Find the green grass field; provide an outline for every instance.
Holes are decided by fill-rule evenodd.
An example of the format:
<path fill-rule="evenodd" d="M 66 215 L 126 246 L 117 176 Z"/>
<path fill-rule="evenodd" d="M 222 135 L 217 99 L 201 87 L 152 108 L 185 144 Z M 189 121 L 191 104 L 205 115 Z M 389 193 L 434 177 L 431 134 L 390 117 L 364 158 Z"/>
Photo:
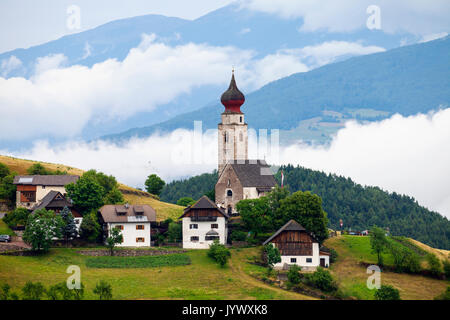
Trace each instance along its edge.
<path fill-rule="evenodd" d="M 151 268 L 168 266 L 172 266 L 187 265 L 191 263 L 189 256 L 185 254 L 168 254 L 170 255 L 150 256 L 135 256 L 131 257 L 117 256 L 109 256 L 91 257 L 86 259 L 85 263 L 88 268 Z"/>
<path fill-rule="evenodd" d="M 0 235 L 8 235 L 13 236 L 14 234 L 14 233 L 3 220 L 4 219 L 0 219 Z"/>

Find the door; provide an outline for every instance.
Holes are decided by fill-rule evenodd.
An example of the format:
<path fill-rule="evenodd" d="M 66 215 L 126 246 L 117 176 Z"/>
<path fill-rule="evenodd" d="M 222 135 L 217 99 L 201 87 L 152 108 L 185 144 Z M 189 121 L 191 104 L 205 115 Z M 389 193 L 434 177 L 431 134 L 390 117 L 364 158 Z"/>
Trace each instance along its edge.
<path fill-rule="evenodd" d="M 325 258 L 320 258 L 320 265 L 321 267 L 325 267 Z"/>

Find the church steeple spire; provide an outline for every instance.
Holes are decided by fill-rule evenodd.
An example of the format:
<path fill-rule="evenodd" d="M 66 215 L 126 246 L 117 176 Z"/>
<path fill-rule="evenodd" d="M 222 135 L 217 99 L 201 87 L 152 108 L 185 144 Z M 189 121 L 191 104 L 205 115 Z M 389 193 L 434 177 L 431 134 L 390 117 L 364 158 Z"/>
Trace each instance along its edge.
<path fill-rule="evenodd" d="M 240 107 L 245 101 L 245 97 L 243 93 L 237 88 L 236 82 L 234 74 L 234 67 L 232 70 L 232 76 L 229 87 L 222 95 L 221 98 L 221 102 L 225 107 L 225 112 L 237 113 L 241 113 Z"/>

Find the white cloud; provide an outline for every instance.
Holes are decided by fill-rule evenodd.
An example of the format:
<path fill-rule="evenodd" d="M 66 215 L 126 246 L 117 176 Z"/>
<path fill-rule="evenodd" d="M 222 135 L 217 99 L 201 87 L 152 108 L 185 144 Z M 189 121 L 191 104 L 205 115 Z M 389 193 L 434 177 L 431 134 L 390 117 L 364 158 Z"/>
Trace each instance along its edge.
<path fill-rule="evenodd" d="M 225 89 L 229 80 L 231 65 L 236 66 L 238 85 L 246 92 L 257 89 L 268 82 L 333 61 L 336 57 L 347 54 L 363 54 L 382 51 L 382 48 L 371 46 L 366 47 L 356 43 L 334 41 L 300 49 L 283 50 L 259 59 L 255 59 L 255 53 L 248 50 L 242 50 L 232 47 L 217 47 L 200 44 L 191 44 L 171 46 L 158 42 L 155 35 L 144 35 L 141 43 L 137 48 L 133 48 L 122 62 L 112 59 L 96 64 L 90 68 L 78 65 L 65 68 L 66 56 L 59 54 L 37 58 L 34 75 L 29 79 L 19 77 L 7 79 L 0 77 L 0 135 L 6 140 L 15 140 L 53 136 L 60 138 L 74 137 L 80 134 L 89 121 L 99 126 L 105 121 L 119 118 L 124 119 L 142 111 L 151 111 L 161 105 L 168 103 L 183 93 L 188 93 L 191 89 L 205 85 L 223 85 Z M 19 119 L 21 124 L 21 130 L 15 130 Z"/>
<path fill-rule="evenodd" d="M 251 30 L 250 28 L 244 28 L 238 33 L 242 34 L 246 34 L 252 31 Z"/>
<path fill-rule="evenodd" d="M 22 66 L 22 61 L 15 56 L 13 55 L 7 59 L 3 59 L 0 66 L 1 74 L 2 77 L 6 77 L 10 72 Z"/>
<path fill-rule="evenodd" d="M 92 47 L 90 46 L 89 42 L 86 42 L 83 50 L 83 54 L 82 59 L 86 59 L 87 57 L 91 56 Z"/>
<path fill-rule="evenodd" d="M 406 32 L 421 35 L 446 31 L 450 30 L 450 2 L 446 0 L 425 1 L 421 0 L 380 0 L 376 1 L 370 0 L 345 0 L 341 1 L 329 0 L 279 0 L 275 1 L 269 0 L 246 0 L 241 2 L 244 7 L 254 10 L 276 14 L 285 18 L 291 18 L 302 17 L 304 21 L 302 31 L 312 31 L 324 29 L 334 32 L 343 32 L 352 31 L 366 26 L 366 22 L 369 16 L 366 12 L 367 7 L 371 5 L 379 5 L 381 12 L 381 29 L 387 33 Z"/>
<path fill-rule="evenodd" d="M 424 35 L 420 41 L 419 42 L 423 43 L 446 37 L 449 34 L 446 32 L 442 32 L 440 33 L 436 33 Z"/>
<path fill-rule="evenodd" d="M 300 144 L 280 148 L 278 156 L 278 164 L 291 163 L 350 177 L 355 181 L 364 185 L 375 185 L 387 190 L 414 196 L 420 204 L 437 211 L 450 218 L 450 149 L 445 147 L 450 145 L 450 108 L 431 114 L 406 117 L 395 115 L 389 119 L 368 124 L 349 123 L 337 133 L 329 147 L 314 147 Z M 44 142 L 36 143 L 32 149 L 26 152 L 12 154 L 18 157 L 64 164 L 84 169 L 95 168 L 109 174 L 115 175 L 119 180 L 132 186 L 142 186 L 145 178 L 148 174 L 155 172 L 167 180 L 212 171 L 217 166 L 217 135 L 213 133 L 204 134 L 201 140 L 195 137 L 192 131 L 178 130 L 169 135 L 154 135 L 146 139 L 133 139 L 121 145 L 116 145 L 105 142 L 82 143 L 78 142 L 70 142 L 57 146 L 51 146 Z M 249 142 L 250 154 L 255 154 L 256 139 L 251 138 Z M 267 161 L 272 161 L 276 158 L 267 152 Z"/>

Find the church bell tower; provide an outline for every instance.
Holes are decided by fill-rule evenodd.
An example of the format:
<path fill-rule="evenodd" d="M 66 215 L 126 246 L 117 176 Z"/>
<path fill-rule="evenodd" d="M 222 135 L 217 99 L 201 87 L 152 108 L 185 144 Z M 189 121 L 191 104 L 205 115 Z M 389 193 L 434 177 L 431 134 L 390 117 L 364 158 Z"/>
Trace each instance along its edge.
<path fill-rule="evenodd" d="M 221 97 L 221 103 L 225 106 L 225 110 L 221 115 L 221 123 L 218 124 L 218 174 L 220 176 L 227 163 L 231 161 L 248 160 L 248 137 L 247 124 L 245 123 L 244 116 L 240 109 L 241 105 L 245 102 L 245 98 L 242 92 L 237 87 L 233 70 L 230 84 L 228 90 L 223 93 Z"/>

